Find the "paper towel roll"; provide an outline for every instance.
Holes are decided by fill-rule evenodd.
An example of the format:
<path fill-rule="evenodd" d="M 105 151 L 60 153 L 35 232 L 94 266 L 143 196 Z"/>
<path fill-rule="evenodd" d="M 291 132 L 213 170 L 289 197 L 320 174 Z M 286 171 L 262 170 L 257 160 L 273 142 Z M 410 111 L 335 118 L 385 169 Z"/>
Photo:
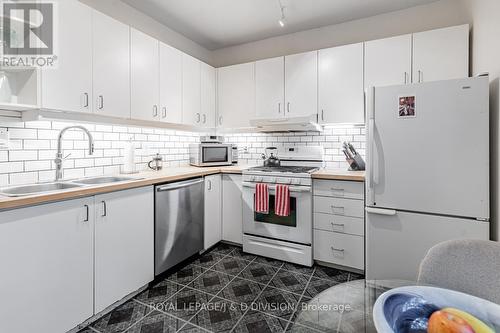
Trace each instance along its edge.
<path fill-rule="evenodd" d="M 122 172 L 126 174 L 135 173 L 136 171 L 135 164 L 134 159 L 135 161 L 135 143 L 130 140 L 124 143 L 124 148 L 123 163 Z"/>

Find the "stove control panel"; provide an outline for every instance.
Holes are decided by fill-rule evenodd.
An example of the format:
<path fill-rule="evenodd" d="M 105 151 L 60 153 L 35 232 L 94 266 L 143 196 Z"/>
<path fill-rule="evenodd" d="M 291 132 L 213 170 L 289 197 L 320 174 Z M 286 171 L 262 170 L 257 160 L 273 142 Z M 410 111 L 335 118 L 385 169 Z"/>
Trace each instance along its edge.
<path fill-rule="evenodd" d="M 300 186 L 311 186 L 312 182 L 311 178 L 286 177 L 286 176 L 282 177 L 278 176 L 263 176 L 247 175 L 243 175 L 243 181 L 247 182 L 258 183 L 280 184 Z"/>

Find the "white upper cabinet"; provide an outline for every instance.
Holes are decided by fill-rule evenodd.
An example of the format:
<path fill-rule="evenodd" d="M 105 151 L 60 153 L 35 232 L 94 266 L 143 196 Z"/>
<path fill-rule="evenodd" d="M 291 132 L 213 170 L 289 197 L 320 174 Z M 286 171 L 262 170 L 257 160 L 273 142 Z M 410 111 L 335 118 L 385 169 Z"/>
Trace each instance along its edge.
<path fill-rule="evenodd" d="M 411 83 L 412 57 L 412 37 L 411 34 L 371 41 L 365 43 L 365 88 L 376 86 L 385 86 Z"/>
<path fill-rule="evenodd" d="M 183 124 L 192 125 L 200 126 L 202 122 L 201 111 L 201 63 L 198 59 L 183 53 L 182 60 L 182 95 L 183 117 Z"/>
<path fill-rule="evenodd" d="M 285 70 L 284 57 L 278 57 L 257 61 L 255 64 L 256 108 L 256 117 L 266 119 L 283 118 L 285 115 L 284 99 L 285 87 Z"/>
<path fill-rule="evenodd" d="M 285 57 L 285 109 L 286 117 L 308 116 L 317 114 L 318 108 L 318 81 L 318 51 L 310 52 L 292 55 Z"/>
<path fill-rule="evenodd" d="M 160 59 L 159 69 L 160 95 L 160 112 L 161 120 L 165 122 L 181 124 L 182 120 L 182 52 L 161 42 L 159 43 Z"/>
<path fill-rule="evenodd" d="M 255 63 L 248 63 L 218 68 L 217 90 L 218 98 L 218 113 L 217 126 L 227 128 L 241 128 L 250 126 L 249 120 L 255 118 Z"/>
<path fill-rule="evenodd" d="M 159 105 L 159 44 L 157 40 L 135 29 L 131 29 L 131 86 L 131 119 L 156 120 L 160 119 Z"/>
<path fill-rule="evenodd" d="M 413 34 L 413 82 L 425 82 L 468 77 L 469 63 L 469 25 L 461 25 L 452 27 L 423 32 Z"/>
<path fill-rule="evenodd" d="M 58 45 L 56 67 L 43 70 L 42 75 L 42 108 L 49 109 L 82 112 L 92 112 L 92 26 L 92 9 L 75 0 L 57 0 L 58 13 L 55 17 L 58 21 Z"/>
<path fill-rule="evenodd" d="M 343 46 L 320 50 L 319 53 L 319 122 L 324 124 L 333 123 L 364 123 L 364 100 L 363 77 L 363 43 Z"/>
<path fill-rule="evenodd" d="M 125 118 L 130 118 L 130 27 L 117 21 L 110 17 L 93 10 L 93 89 L 94 109 L 97 114 Z"/>
<path fill-rule="evenodd" d="M 215 68 L 205 63 L 201 63 L 201 126 L 209 128 L 215 128 L 216 120 L 216 72 Z"/>
<path fill-rule="evenodd" d="M 95 224 L 95 284 L 94 288 L 95 306 L 95 313 L 99 312 L 116 301 L 145 285 L 154 279 L 154 197 L 153 186 L 109 193 L 95 196 L 96 217 Z"/>

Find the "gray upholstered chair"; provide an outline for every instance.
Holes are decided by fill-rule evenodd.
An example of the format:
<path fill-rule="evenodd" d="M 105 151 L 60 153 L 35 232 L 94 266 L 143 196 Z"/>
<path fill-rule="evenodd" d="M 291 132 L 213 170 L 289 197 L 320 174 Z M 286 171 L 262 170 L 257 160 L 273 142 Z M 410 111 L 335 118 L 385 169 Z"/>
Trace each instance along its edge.
<path fill-rule="evenodd" d="M 500 242 L 473 240 L 453 240 L 441 243 L 431 248 L 421 263 L 418 279 L 418 283 L 429 284 L 466 293 L 472 295 L 500 304 Z"/>

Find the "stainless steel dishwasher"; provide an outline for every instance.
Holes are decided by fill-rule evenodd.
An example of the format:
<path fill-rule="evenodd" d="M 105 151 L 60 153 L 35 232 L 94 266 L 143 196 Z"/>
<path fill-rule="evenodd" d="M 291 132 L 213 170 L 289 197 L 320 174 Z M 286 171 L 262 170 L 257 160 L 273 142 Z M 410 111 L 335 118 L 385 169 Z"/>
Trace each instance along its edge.
<path fill-rule="evenodd" d="M 168 269 L 179 263 L 202 250 L 204 246 L 203 231 L 204 233 L 204 180 L 199 178 L 156 186 L 155 191 L 155 275 L 159 275 Z"/>

